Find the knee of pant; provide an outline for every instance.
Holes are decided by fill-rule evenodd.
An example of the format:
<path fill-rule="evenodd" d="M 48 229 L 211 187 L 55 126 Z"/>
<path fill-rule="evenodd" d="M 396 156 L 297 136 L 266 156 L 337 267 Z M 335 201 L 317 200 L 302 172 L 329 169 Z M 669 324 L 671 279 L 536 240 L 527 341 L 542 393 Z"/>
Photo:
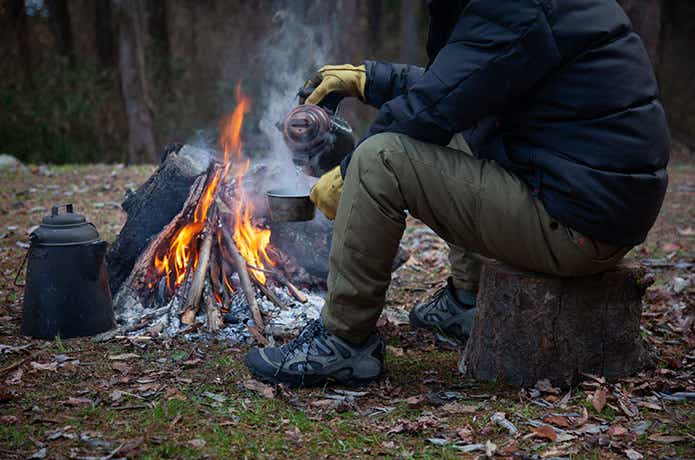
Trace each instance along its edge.
<path fill-rule="evenodd" d="M 350 169 L 354 169 L 358 171 L 364 171 L 367 166 L 371 171 L 379 167 L 384 166 L 383 155 L 384 151 L 399 151 L 403 150 L 402 143 L 398 138 L 399 134 L 391 133 L 379 133 L 368 138 L 357 147 L 354 152 L 350 164 Z"/>

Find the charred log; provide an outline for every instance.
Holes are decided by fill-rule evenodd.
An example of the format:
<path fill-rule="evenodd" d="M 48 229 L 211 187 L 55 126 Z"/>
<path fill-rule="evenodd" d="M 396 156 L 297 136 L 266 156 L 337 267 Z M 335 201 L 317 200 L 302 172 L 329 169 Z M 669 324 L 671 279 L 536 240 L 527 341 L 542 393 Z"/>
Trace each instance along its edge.
<path fill-rule="evenodd" d="M 209 162 L 207 153 L 193 147 L 174 144 L 165 148 L 161 164 L 155 173 L 136 191 L 128 194 L 122 206 L 128 216 L 125 224 L 107 255 L 111 291 L 116 293 L 131 272 L 138 257 L 147 246 L 151 238 L 159 233 L 180 212 L 192 186 L 196 178 L 207 170 Z"/>

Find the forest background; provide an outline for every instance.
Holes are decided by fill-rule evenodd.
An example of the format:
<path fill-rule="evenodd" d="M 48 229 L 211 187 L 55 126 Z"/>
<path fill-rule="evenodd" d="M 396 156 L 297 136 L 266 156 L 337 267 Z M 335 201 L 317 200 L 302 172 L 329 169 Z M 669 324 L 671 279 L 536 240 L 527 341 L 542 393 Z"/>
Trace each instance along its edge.
<path fill-rule="evenodd" d="M 1 0 L 0 11 L 0 151 L 32 163 L 116 162 L 135 163 L 156 162 L 162 146 L 173 141 L 212 145 L 218 120 L 234 106 L 234 88 L 238 81 L 254 102 L 247 128 L 247 150 L 262 150 L 270 147 L 273 126 L 297 101 L 293 97 L 302 82 L 323 64 L 359 63 L 367 58 L 424 65 L 427 18 L 425 0 L 249 0 Z M 695 60 L 692 53 L 695 40 L 695 2 L 676 0 L 619 0 L 644 40 L 656 70 L 674 138 L 693 150 L 695 142 Z M 343 111 L 358 132 L 364 129 L 374 112 L 353 101 Z"/>

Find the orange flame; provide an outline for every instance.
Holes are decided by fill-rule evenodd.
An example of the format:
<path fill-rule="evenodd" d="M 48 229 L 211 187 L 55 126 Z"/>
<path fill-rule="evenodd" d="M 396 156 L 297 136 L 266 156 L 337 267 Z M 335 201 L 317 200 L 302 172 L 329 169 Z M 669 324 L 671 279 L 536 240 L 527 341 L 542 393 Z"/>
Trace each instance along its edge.
<path fill-rule="evenodd" d="M 259 228 L 253 224 L 252 219 L 254 208 L 242 184 L 244 175 L 249 169 L 250 161 L 243 158 L 241 133 L 245 113 L 250 109 L 250 99 L 242 93 L 239 83 L 236 88 L 237 105 L 232 113 L 221 122 L 219 143 L 224 153 L 224 166 L 209 182 L 194 212 L 193 220 L 178 229 L 164 253 L 155 255 L 154 266 L 157 275 L 166 275 L 166 283 L 170 292 L 177 288 L 185 279 L 189 266 L 196 268 L 198 261 L 198 239 L 205 226 L 208 212 L 216 194 L 217 187 L 226 185 L 233 170 L 234 183 L 236 194 L 232 216 L 233 237 L 241 254 L 249 265 L 263 269 L 274 264 L 266 252 L 270 242 L 270 230 Z M 265 284 L 267 276 L 262 272 L 253 269 L 253 273 L 259 281 Z M 223 275 L 223 282 L 232 293 L 233 289 L 227 277 Z"/>

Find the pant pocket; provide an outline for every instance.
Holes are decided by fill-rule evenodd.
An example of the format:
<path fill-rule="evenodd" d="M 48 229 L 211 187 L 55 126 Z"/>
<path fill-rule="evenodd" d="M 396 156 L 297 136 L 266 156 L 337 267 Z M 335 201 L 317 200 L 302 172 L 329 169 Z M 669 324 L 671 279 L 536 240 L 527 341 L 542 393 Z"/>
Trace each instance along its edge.
<path fill-rule="evenodd" d="M 631 250 L 632 246 L 624 247 L 616 246 L 601 242 L 586 236 L 574 230 L 569 227 L 565 226 L 565 233 L 572 244 L 594 264 L 601 265 L 614 265 L 619 261 Z"/>

